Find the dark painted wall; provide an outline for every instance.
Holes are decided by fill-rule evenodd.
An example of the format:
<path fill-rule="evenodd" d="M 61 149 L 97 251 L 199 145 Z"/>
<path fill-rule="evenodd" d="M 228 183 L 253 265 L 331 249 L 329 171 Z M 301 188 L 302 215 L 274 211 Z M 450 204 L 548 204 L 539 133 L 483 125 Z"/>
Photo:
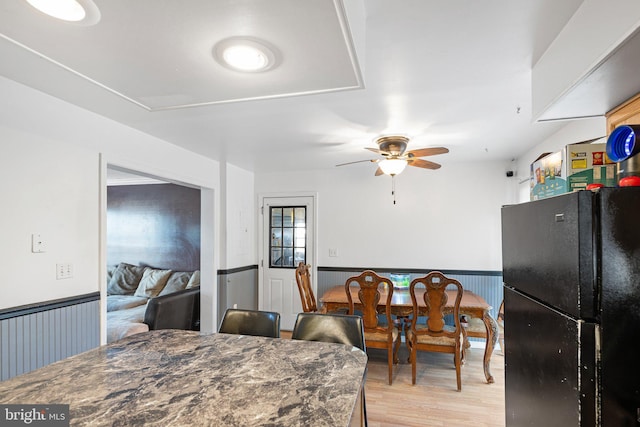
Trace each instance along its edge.
<path fill-rule="evenodd" d="M 113 265 L 122 262 L 138 265 L 144 265 L 177 271 L 191 271 L 200 269 L 200 199 L 200 190 L 172 184 L 110 186 L 107 190 L 107 265 Z"/>

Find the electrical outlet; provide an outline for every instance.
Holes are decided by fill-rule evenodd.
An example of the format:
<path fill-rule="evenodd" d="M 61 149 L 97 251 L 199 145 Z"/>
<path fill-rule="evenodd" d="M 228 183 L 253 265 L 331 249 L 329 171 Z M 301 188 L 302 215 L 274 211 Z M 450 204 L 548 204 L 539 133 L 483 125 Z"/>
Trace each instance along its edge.
<path fill-rule="evenodd" d="M 41 234 L 37 233 L 33 233 L 31 237 L 32 241 L 32 252 L 35 253 L 41 253 L 46 251 L 46 245 L 44 240 Z"/>
<path fill-rule="evenodd" d="M 337 248 L 329 248 L 329 256 L 332 257 L 336 257 L 338 256 L 338 252 Z"/>
<path fill-rule="evenodd" d="M 73 277 L 73 264 L 69 263 L 58 263 L 60 264 L 56 264 L 56 279 L 59 280 L 64 279 L 68 279 Z"/>

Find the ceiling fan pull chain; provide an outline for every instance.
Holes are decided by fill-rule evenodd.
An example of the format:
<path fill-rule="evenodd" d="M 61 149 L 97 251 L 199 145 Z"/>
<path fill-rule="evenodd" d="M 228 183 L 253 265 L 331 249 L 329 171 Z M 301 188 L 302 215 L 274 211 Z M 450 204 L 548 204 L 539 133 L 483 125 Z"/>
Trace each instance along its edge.
<path fill-rule="evenodd" d="M 392 192 L 393 202 L 394 206 L 396 204 L 395 191 L 395 175 L 391 175 L 392 181 Z"/>

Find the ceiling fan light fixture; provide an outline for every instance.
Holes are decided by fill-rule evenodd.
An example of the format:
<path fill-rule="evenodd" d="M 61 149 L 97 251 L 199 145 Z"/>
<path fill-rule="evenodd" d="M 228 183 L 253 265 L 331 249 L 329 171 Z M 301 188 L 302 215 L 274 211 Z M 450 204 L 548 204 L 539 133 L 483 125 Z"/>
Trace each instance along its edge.
<path fill-rule="evenodd" d="M 407 161 L 402 159 L 384 159 L 379 162 L 379 167 L 385 174 L 393 176 L 400 174 L 404 170 L 407 165 Z"/>
<path fill-rule="evenodd" d="M 101 16 L 99 10 L 92 0 L 26 0 L 29 5 L 41 12 L 52 17 L 71 23 L 85 25 L 94 25 L 99 21 Z"/>
<path fill-rule="evenodd" d="M 375 142 L 378 144 L 380 150 L 389 153 L 390 155 L 397 156 L 402 155 L 406 149 L 407 145 L 409 141 L 409 138 L 401 135 L 390 135 L 377 138 Z"/>
<path fill-rule="evenodd" d="M 255 73 L 256 72 L 263 72 L 272 69 L 276 64 L 278 59 L 277 50 L 266 42 L 252 38 L 244 37 L 232 37 L 223 40 L 216 44 L 214 48 L 214 56 L 219 63 L 225 67 L 235 71 Z"/>

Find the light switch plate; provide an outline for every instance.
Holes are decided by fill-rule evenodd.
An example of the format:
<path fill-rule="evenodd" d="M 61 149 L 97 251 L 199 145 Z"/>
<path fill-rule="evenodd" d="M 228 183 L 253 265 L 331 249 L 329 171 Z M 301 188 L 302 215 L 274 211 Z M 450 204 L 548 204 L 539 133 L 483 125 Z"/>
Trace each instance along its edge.
<path fill-rule="evenodd" d="M 73 277 L 73 264 L 69 263 L 58 263 L 60 264 L 56 264 L 56 279 L 59 280 L 64 279 L 68 279 Z"/>

